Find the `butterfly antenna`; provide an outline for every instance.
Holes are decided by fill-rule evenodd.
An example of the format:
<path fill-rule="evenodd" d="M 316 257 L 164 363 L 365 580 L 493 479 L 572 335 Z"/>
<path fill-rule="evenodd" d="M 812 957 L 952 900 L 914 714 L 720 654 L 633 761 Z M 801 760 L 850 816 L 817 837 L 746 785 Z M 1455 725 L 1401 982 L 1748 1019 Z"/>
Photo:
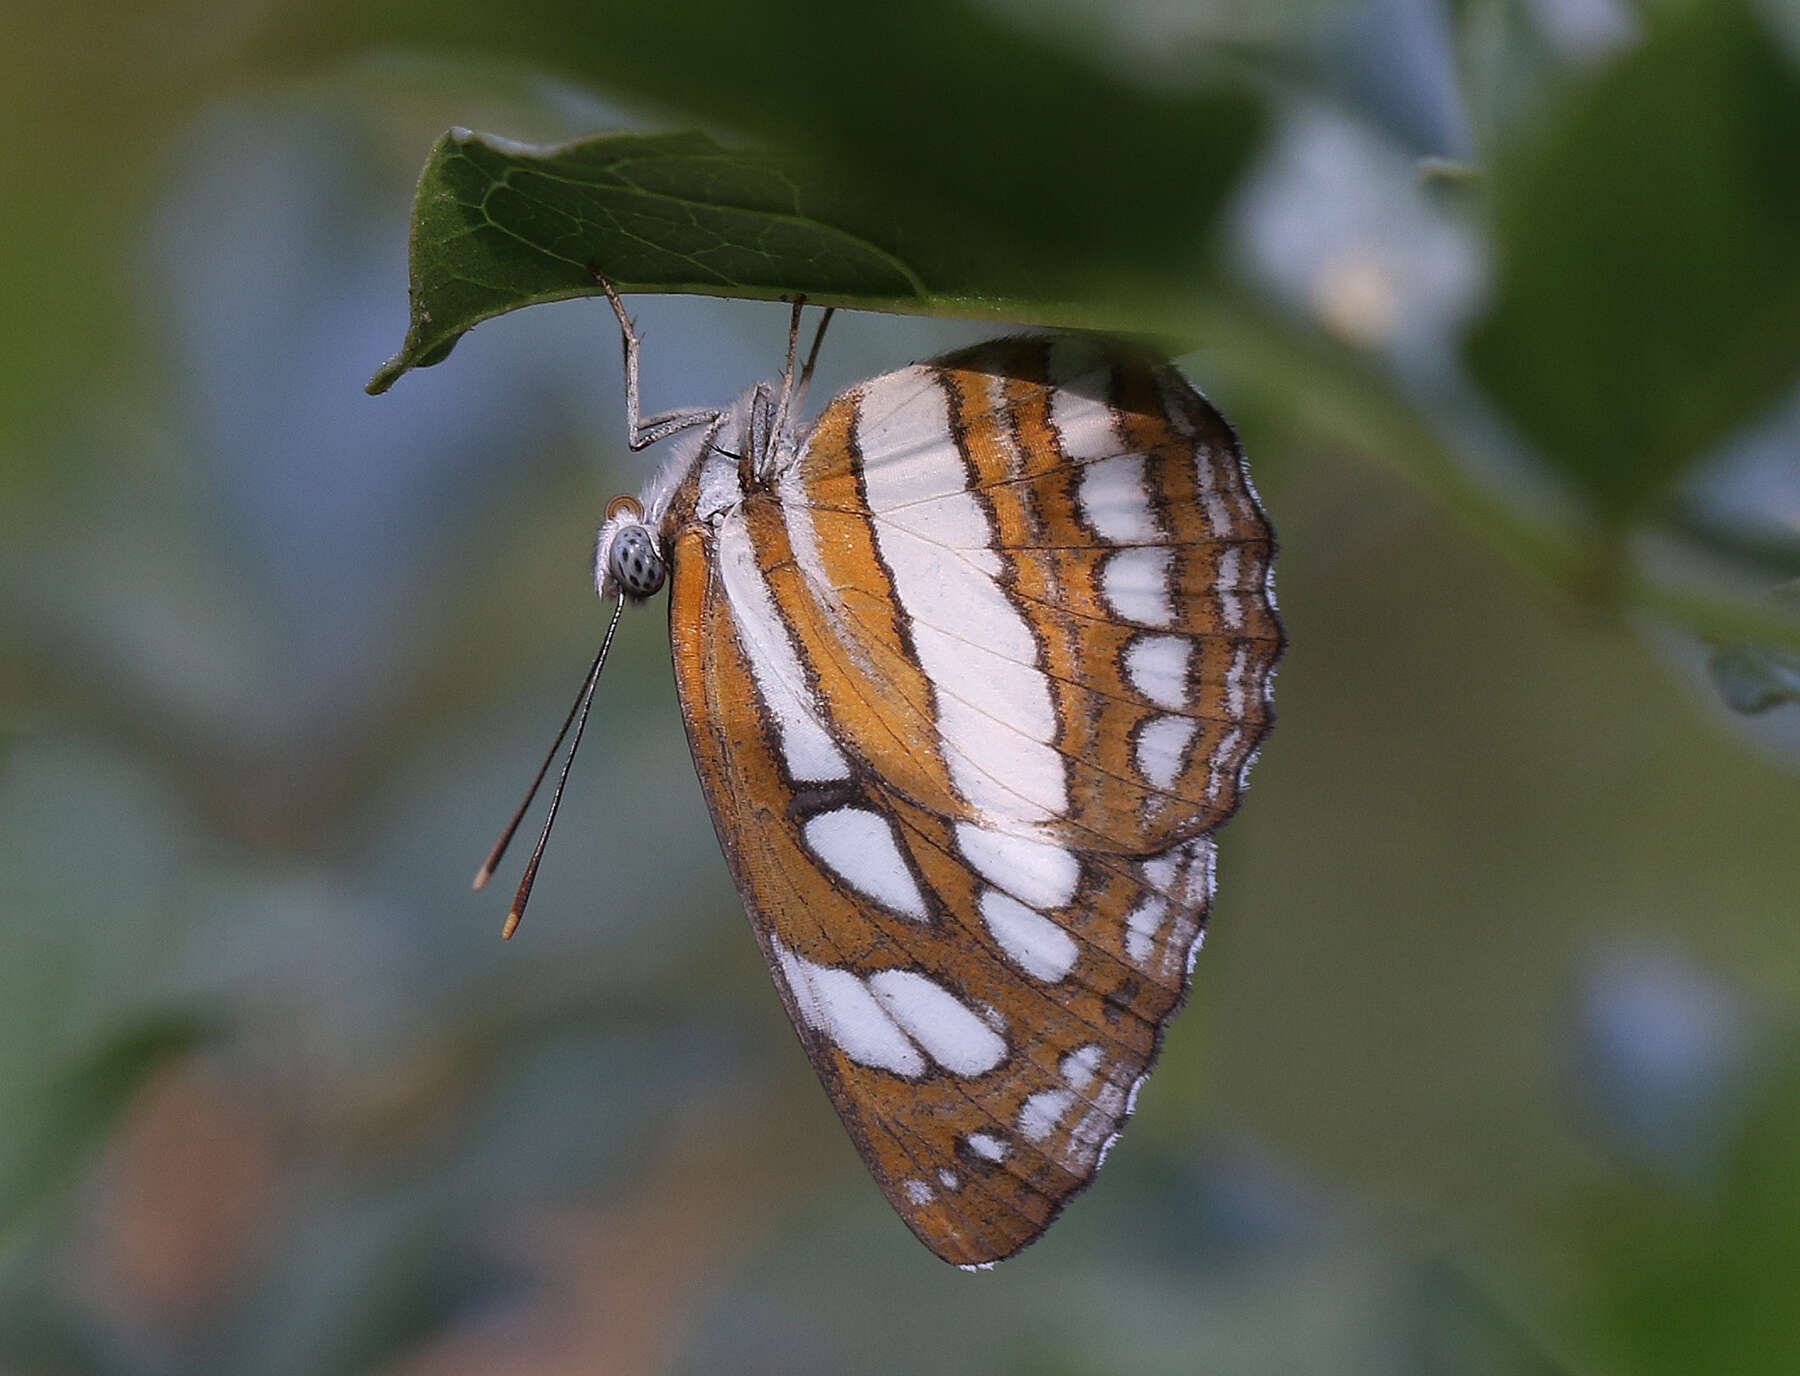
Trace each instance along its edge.
<path fill-rule="evenodd" d="M 518 927 L 535 881 L 539 866 L 557 815 L 575 755 L 579 748 L 597 684 L 616 632 L 624 601 L 618 598 L 601 645 L 591 666 L 578 699 L 571 709 L 523 801 L 475 878 L 474 887 L 478 890 L 484 886 L 506 850 L 571 725 L 574 729 L 574 735 L 551 800 L 549 812 L 507 916 L 502 933 L 503 939 L 510 939 Z"/>
<path fill-rule="evenodd" d="M 816 330 L 805 364 L 801 373 L 792 407 L 794 414 L 803 414 L 805 401 L 826 331 L 835 311 L 835 307 L 826 307 Z"/>
<path fill-rule="evenodd" d="M 484 888 L 504 856 L 533 799 L 584 701 L 589 687 L 599 672 L 600 658 L 597 654 L 565 719 L 523 799 L 473 880 L 472 888 L 477 891 Z"/>

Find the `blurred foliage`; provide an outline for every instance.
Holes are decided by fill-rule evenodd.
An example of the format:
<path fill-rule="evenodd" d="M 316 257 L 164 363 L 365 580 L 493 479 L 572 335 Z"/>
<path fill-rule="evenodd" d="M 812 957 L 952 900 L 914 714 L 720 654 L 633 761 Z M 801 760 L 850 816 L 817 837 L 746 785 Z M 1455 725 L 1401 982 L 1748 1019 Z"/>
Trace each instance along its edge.
<path fill-rule="evenodd" d="M 1629 55 L 1566 99 L 1495 165 L 1494 191 L 1498 278 L 1494 304 L 1469 344 L 1474 374 L 1543 453 L 1610 518 L 1642 505 L 1793 383 L 1800 352 L 1800 77 L 1744 2 L 1674 6 Z"/>
<path fill-rule="evenodd" d="M 66 1186 L 110 1132 L 125 1105 L 157 1070 L 192 1050 L 217 1030 L 186 1012 L 148 1018 L 118 1031 L 104 1044 L 44 1082 L 7 1086 L 11 1092 L 0 1113 L 7 1126 L 0 1159 L 0 1241 L 17 1228 L 25 1216 Z"/>
<path fill-rule="evenodd" d="M 1800 1002 L 1794 875 L 1800 614 L 1768 589 L 1800 571 L 1800 185 L 1799 28 L 1778 1 L 1118 4 L 973 0 L 875 6 L 344 0 L 25 8 L 0 63 L 25 203 L 0 263 L 0 783 L 0 1365 L 40 1372 L 1097 1371 L 1606 1373 L 1793 1370 L 1800 1128 L 1786 1042 Z M 590 260 L 640 291 L 650 406 L 725 398 L 771 366 L 786 319 L 778 307 L 667 296 L 813 294 L 912 314 L 839 316 L 819 384 L 836 388 L 1009 322 L 1087 325 L 1166 336 L 1242 432 L 1284 543 L 1278 576 L 1294 645 L 1278 688 L 1283 723 L 1222 849 L 1222 893 L 1196 996 L 1103 1179 L 1033 1252 L 983 1278 L 947 1273 L 919 1251 L 868 1184 L 782 1022 L 699 805 L 653 624 L 627 623 L 525 941 L 497 951 L 495 910 L 465 886 L 596 634 L 584 562 L 604 499 L 642 476 L 622 451 L 611 316 L 593 302 L 494 319 L 514 306 L 590 293 Z M 402 326 L 406 193 L 436 139 L 414 211 L 411 365 L 457 355 L 372 402 L 358 390 Z M 786 245 L 693 275 L 691 229 L 767 251 L 767 214 L 794 207 Z M 820 257 L 845 230 L 879 253 Z M 685 208 L 660 226 L 648 185 Z"/>
<path fill-rule="evenodd" d="M 1597 1288 L 1582 1301 L 1590 1309 L 1582 1316 L 1599 1336 L 1595 1352 L 1616 1369 L 1659 1376 L 1713 1369 L 1762 1376 L 1791 1371 L 1800 1348 L 1800 1316 L 1789 1301 L 1797 1275 L 1795 1240 L 1800 1228 L 1800 1067 L 1789 1046 L 1776 1061 L 1715 1190 L 1700 1196 L 1662 1189 L 1618 1193 L 1596 1202 L 1591 1228 L 1580 1240 Z"/>
<path fill-rule="evenodd" d="M 441 50 L 464 44 L 767 140 L 771 146 L 819 156 L 848 200 L 867 190 L 889 205 L 902 188 L 910 211 L 947 228 L 952 223 L 1064 276 L 1110 275 L 1115 265 L 1171 272 L 1193 261 L 1196 234 L 1229 188 L 1230 157 L 1222 167 L 1205 157 L 1215 149 L 1242 154 L 1259 125 L 1257 103 L 1233 83 L 1193 82 L 1165 92 L 1147 89 L 989 8 L 949 0 L 850 8 L 820 0 L 756 7 L 676 0 L 653 7 L 618 4 L 597 15 L 590 5 L 552 0 L 517 6 L 498 27 L 484 4 L 343 0 L 293 13 L 274 25 L 269 47 L 286 61 L 315 59 L 356 47 L 403 44 Z M 1207 63 L 1207 49 L 1195 43 L 1192 60 Z"/>

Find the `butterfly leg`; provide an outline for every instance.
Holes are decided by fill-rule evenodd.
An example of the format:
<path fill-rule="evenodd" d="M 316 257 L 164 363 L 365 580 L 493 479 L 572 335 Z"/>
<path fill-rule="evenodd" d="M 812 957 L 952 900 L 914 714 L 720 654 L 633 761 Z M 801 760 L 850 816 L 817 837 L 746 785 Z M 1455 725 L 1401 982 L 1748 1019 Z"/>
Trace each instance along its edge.
<path fill-rule="evenodd" d="M 806 297 L 797 294 L 793 300 L 785 362 L 769 428 L 762 444 L 754 450 L 757 457 L 754 467 L 758 475 L 765 478 L 773 470 L 786 441 L 791 440 L 792 406 L 794 397 L 799 330 Z"/>
<path fill-rule="evenodd" d="M 835 307 L 826 307 L 818 324 L 806 362 L 800 374 L 793 403 L 793 410 L 796 415 L 802 412 L 826 331 L 835 311 Z"/>
<path fill-rule="evenodd" d="M 592 274 L 605 292 L 621 327 L 626 393 L 627 444 L 634 452 L 645 448 L 672 434 L 701 425 L 716 423 L 721 413 L 715 408 L 687 408 L 669 411 L 640 419 L 639 362 L 641 343 L 617 290 L 605 275 L 595 267 Z"/>

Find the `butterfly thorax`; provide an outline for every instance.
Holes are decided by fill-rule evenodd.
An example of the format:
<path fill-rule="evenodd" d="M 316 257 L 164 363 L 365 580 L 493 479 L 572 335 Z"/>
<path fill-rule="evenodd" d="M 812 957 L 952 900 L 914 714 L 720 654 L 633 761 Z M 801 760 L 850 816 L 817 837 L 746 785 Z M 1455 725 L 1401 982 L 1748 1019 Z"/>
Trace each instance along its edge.
<path fill-rule="evenodd" d="M 643 549 L 647 539 L 659 562 L 668 562 L 679 524 L 696 516 L 712 520 L 747 489 L 764 485 L 775 468 L 796 451 L 791 426 L 776 434 L 776 384 L 764 382 L 751 387 L 726 408 L 671 442 L 669 453 L 637 497 L 621 496 L 610 502 L 595 541 L 595 589 L 603 596 L 622 595 L 627 601 L 640 603 L 661 589 L 660 569 L 652 581 L 630 577 L 631 557 Z M 685 486 L 693 489 L 684 502 L 678 499 Z M 707 475 L 704 490 L 694 484 Z M 731 470 L 736 482 L 728 483 L 726 470 Z"/>

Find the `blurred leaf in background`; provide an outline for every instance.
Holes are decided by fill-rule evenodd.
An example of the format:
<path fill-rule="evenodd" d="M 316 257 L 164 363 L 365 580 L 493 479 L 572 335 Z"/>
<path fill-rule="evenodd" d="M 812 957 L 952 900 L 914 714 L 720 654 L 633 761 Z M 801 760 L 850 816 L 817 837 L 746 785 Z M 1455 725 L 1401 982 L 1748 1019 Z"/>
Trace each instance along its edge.
<path fill-rule="evenodd" d="M 1205 242 L 1196 235 L 1228 194 L 1259 129 L 1261 103 L 1215 56 L 1203 21 L 1189 34 L 1182 82 L 1149 90 L 1075 47 L 988 7 L 944 0 L 889 7 L 848 7 L 812 0 L 754 9 L 683 0 L 655 7 L 614 6 L 598 17 L 590 7 L 554 0 L 519 7 L 498 27 L 486 5 L 387 0 L 313 8 L 273 24 L 269 49 L 286 61 L 315 58 L 355 46 L 424 44 L 437 51 L 463 44 L 499 56 L 537 62 L 561 76 L 594 81 L 603 89 L 828 162 L 848 198 L 871 187 L 883 195 L 903 187 L 908 205 L 944 225 L 954 223 L 1001 253 L 1019 255 L 1063 281 L 1153 270 L 1165 276 L 1189 269 Z"/>
<path fill-rule="evenodd" d="M 1747 2 L 1673 6 L 1636 49 L 1559 102 L 1515 148 L 1498 153 L 1494 176 L 1498 282 L 1494 303 L 1469 344 L 1474 375 L 1521 429 L 1608 517 L 1616 517 L 1657 496 L 1666 483 L 1791 388 L 1800 347 L 1800 141 L 1800 75 Z"/>
<path fill-rule="evenodd" d="M 1800 350 L 1794 347 L 1797 32 L 1780 4 L 1524 0 L 1024 5 L 1007 0 L 880 7 L 423 3 L 119 4 L 25 10 L 0 61 L 0 100 L 22 134 L 0 298 L 9 365 L 0 384 L 0 1148 L 13 1223 L 0 1252 L 0 1365 L 45 1372 L 941 1371 L 1520 1372 L 1792 1369 L 1800 1350 L 1779 1302 L 1800 1275 L 1785 1184 L 1800 1148 L 1783 1048 L 1800 1001 L 1794 870 L 1800 708 L 1764 691 L 1800 638 L 1776 587 L 1800 573 Z M 1041 1246 L 983 1278 L 939 1268 L 891 1219 L 798 1054 L 741 918 L 687 762 L 656 617 L 627 622 L 523 946 L 498 948 L 495 909 L 465 888 L 598 634 L 586 562 L 598 511 L 644 471 L 622 448 L 616 337 L 599 302 L 508 308 L 588 291 L 587 260 L 632 253 L 643 292 L 820 290 L 791 244 L 702 281 L 658 264 L 715 200 L 784 208 L 790 167 L 818 218 L 910 266 L 931 291 L 836 323 L 819 394 L 1019 322 L 1087 323 L 1180 340 L 1189 372 L 1238 425 L 1283 541 L 1282 723 L 1222 851 L 1221 899 L 1194 997 L 1106 1175 Z M 563 222 L 568 188 L 518 203 L 542 244 L 455 229 L 544 148 L 618 134 L 743 158 L 666 223 Z M 786 318 L 779 305 L 642 295 L 648 407 L 723 400 L 774 368 Z M 409 208 L 415 287 L 464 293 L 414 371 L 377 399 L 360 390 L 405 331 Z M 434 144 L 426 184 L 467 194 L 408 206 Z"/>
<path fill-rule="evenodd" d="M 146 1020 L 125 1029 L 104 1046 L 88 1053 L 44 1083 L 17 1086 L 3 1116 L 8 1125 L 6 1158 L 0 1161 L 0 1235 L 12 1235 L 27 1212 L 66 1185 L 113 1127 L 125 1104 L 160 1067 L 194 1048 L 212 1032 L 204 1023 L 186 1014 Z"/>

